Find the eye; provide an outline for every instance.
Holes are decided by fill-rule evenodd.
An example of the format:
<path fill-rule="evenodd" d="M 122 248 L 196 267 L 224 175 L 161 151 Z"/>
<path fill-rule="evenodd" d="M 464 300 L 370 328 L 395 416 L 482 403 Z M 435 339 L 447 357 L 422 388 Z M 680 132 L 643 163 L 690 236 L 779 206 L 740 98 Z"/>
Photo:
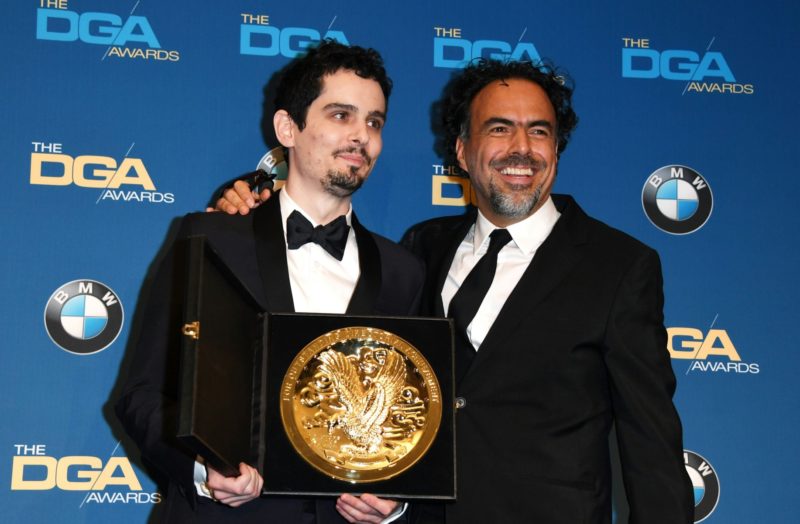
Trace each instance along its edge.
<path fill-rule="evenodd" d="M 498 126 L 494 126 L 489 129 L 489 133 L 493 135 L 502 135 L 507 133 L 508 131 L 508 127 L 503 125 L 496 125 Z"/>
<path fill-rule="evenodd" d="M 344 111 L 339 111 L 331 114 L 332 118 L 336 120 L 346 121 L 349 117 L 348 113 Z"/>
<path fill-rule="evenodd" d="M 544 137 L 548 137 L 552 135 L 549 129 L 544 127 L 534 127 L 529 130 L 529 134 L 536 136 Z"/>
<path fill-rule="evenodd" d="M 369 126 L 377 130 L 381 130 L 384 124 L 384 122 L 380 119 L 369 119 L 367 122 L 368 126 Z"/>

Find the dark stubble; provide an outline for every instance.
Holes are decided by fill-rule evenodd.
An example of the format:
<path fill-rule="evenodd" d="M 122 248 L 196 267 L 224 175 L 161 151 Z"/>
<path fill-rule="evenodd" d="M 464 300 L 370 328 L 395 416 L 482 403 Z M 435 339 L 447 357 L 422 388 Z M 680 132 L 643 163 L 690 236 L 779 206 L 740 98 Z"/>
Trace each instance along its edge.
<path fill-rule="evenodd" d="M 365 178 L 358 175 L 360 167 L 356 166 L 352 166 L 346 170 L 329 170 L 322 182 L 325 191 L 335 196 L 340 197 L 350 196 L 361 187 Z M 343 153 L 359 153 L 365 160 L 365 167 L 370 170 L 373 160 L 366 152 L 363 148 L 353 147 L 354 148 L 341 149 L 334 152 L 334 156 Z"/>

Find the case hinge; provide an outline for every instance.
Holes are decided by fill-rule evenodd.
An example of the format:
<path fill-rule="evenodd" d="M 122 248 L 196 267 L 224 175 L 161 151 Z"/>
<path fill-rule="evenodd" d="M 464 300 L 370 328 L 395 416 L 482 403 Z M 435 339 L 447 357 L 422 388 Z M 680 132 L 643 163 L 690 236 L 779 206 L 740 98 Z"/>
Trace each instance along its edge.
<path fill-rule="evenodd" d="M 200 335 L 200 321 L 195 321 L 190 323 L 185 324 L 182 328 L 182 334 L 190 337 L 195 340 L 199 339 Z"/>

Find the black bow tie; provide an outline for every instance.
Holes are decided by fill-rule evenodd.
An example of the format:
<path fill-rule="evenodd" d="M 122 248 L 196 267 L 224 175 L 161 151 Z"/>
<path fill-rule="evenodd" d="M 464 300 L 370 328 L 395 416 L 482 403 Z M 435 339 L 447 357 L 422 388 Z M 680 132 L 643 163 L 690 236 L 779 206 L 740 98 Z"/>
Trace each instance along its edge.
<path fill-rule="evenodd" d="M 349 229 L 344 214 L 326 225 L 313 227 L 310 221 L 295 209 L 289 216 L 287 220 L 287 241 L 289 249 L 297 249 L 309 242 L 318 244 L 340 262 L 343 257 L 348 237 Z"/>

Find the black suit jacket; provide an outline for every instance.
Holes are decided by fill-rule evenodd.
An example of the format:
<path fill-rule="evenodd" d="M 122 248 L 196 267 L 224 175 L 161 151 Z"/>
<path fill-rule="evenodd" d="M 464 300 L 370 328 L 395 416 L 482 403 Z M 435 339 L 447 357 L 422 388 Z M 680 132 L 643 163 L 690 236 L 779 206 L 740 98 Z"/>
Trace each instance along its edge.
<path fill-rule="evenodd" d="M 659 258 L 654 251 L 634 239 L 585 215 L 571 197 L 553 196 L 561 217 L 504 305 L 477 353 L 462 346 L 456 354 L 457 393 L 466 403 L 457 413 L 458 502 L 445 506 L 447 523 L 607 523 L 611 521 L 609 431 L 615 422 L 624 480 L 630 506 L 630 522 L 675 524 L 693 522 L 692 489 L 683 463 L 681 425 L 671 400 L 675 387 L 663 321 L 662 281 Z M 427 262 L 425 312 L 444 317 L 440 293 L 457 248 L 476 219 L 474 211 L 464 216 L 434 219 L 412 227 L 403 242 Z M 442 522 L 442 507 L 414 505 L 417 522 Z"/>
<path fill-rule="evenodd" d="M 116 406 L 117 415 L 142 452 L 143 459 L 169 483 L 162 520 L 169 522 L 306 523 L 315 524 L 346 522 L 336 512 L 333 499 L 313 499 L 262 497 L 237 508 L 230 508 L 197 495 L 193 481 L 195 456 L 175 439 L 177 428 L 180 337 L 185 269 L 180 250 L 173 245 L 159 265 L 149 296 L 140 307 L 144 307 L 142 329 L 129 349 L 134 352 L 127 380 Z M 286 248 L 281 223 L 279 199 L 273 198 L 246 216 L 229 216 L 222 213 L 201 213 L 187 215 L 182 221 L 176 243 L 191 235 L 206 235 L 210 244 L 247 288 L 266 312 L 294 312 L 285 253 Z M 370 232 L 360 225 L 354 214 L 352 222 L 359 249 L 360 276 L 346 313 L 405 316 L 417 314 L 422 288 L 424 274 L 421 262 L 407 251 L 386 239 Z"/>

